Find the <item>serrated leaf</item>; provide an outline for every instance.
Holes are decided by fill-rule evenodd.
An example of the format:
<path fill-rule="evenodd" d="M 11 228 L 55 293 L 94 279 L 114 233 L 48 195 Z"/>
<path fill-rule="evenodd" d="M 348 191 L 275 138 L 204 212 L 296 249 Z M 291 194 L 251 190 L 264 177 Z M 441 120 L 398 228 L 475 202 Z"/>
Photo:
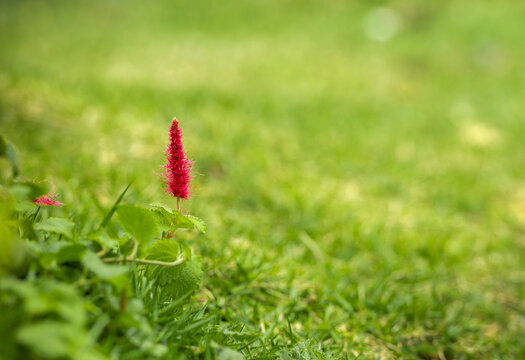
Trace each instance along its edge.
<path fill-rule="evenodd" d="M 166 206 L 161 204 L 150 204 L 150 208 L 149 208 L 156 218 L 157 224 L 161 227 L 162 231 L 167 231 L 174 230 L 178 228 L 195 229 L 203 233 L 207 232 L 206 231 L 206 225 L 203 220 L 192 215 L 185 215 Z"/>
<path fill-rule="evenodd" d="M 128 267 L 126 266 L 115 264 L 107 264 L 97 257 L 94 253 L 90 251 L 86 251 L 82 258 L 82 263 L 86 268 L 94 273 L 98 276 L 103 279 L 110 279 L 124 274 L 128 272 Z"/>
<path fill-rule="evenodd" d="M 166 262 L 172 262 L 177 260 L 186 255 L 185 254 L 181 245 L 181 244 L 176 241 L 167 239 L 161 239 L 152 244 L 152 245 L 148 250 L 148 254 L 147 259 L 156 260 Z"/>
<path fill-rule="evenodd" d="M 163 205 L 159 204 L 151 204 L 149 208 L 154 217 L 158 227 L 160 231 L 168 231 L 173 230 L 173 210 Z"/>
<path fill-rule="evenodd" d="M 205 232 L 206 234 L 207 227 L 204 221 L 201 219 L 192 215 L 185 215 L 185 216 L 189 221 L 193 223 L 194 228 L 204 234 Z"/>
<path fill-rule="evenodd" d="M 151 265 L 146 265 L 146 276 L 150 279 L 155 280 L 159 287 L 163 292 L 164 297 L 170 299 L 176 299 L 196 290 L 199 286 L 202 278 L 202 270 L 199 256 L 191 256 L 191 249 L 187 248 L 175 241 L 166 239 L 162 239 L 154 243 L 148 252 L 147 259 L 168 262 L 172 262 L 177 260 L 184 256 L 187 260 L 178 266 L 170 267 Z"/>
<path fill-rule="evenodd" d="M 52 217 L 34 225 L 34 229 L 63 235 L 69 238 L 73 238 L 73 231 L 75 224 L 69 220 L 63 218 L 58 218 Z"/>
<path fill-rule="evenodd" d="M 151 209 L 152 208 L 157 209 L 169 214 L 172 214 L 176 211 L 171 208 L 163 204 L 157 203 L 153 203 L 149 205 Z"/>
<path fill-rule="evenodd" d="M 174 211 L 173 216 L 173 224 L 175 228 L 180 228 L 193 229 L 195 228 L 194 224 L 191 219 L 184 215 L 178 211 Z"/>
<path fill-rule="evenodd" d="M 127 232 L 140 242 L 146 242 L 156 235 L 158 231 L 157 224 L 152 214 L 148 209 L 135 205 L 118 205 L 117 212 L 119 222 L 125 231 Z"/>

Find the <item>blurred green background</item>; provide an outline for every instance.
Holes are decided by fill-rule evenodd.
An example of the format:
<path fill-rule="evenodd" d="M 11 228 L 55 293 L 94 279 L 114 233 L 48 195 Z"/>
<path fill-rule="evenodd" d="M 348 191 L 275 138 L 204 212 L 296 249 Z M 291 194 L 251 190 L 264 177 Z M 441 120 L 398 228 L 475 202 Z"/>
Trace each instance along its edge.
<path fill-rule="evenodd" d="M 287 309 L 292 328 L 306 338 L 317 338 L 336 354 L 362 354 L 371 358 L 461 359 L 466 358 L 525 358 L 525 145 L 525 45 L 525 1 L 379 1 L 253 0 L 230 2 L 208 1 L 5 1 L 0 2 L 0 129 L 19 149 L 23 174 L 30 179 L 47 179 L 55 183 L 59 200 L 68 204 L 60 211 L 83 219 L 87 228 L 97 221 L 131 179 L 137 178 L 127 201 L 169 203 L 160 176 L 170 120 L 176 115 L 183 127 L 187 154 L 195 160 L 194 196 L 183 208 L 209 222 L 208 236 L 197 241 L 197 251 L 204 256 L 208 272 L 204 290 L 219 288 L 220 278 L 240 265 L 287 289 L 281 304 L 300 298 L 306 307 Z M 227 301 L 241 323 L 254 306 L 231 293 Z M 264 323 L 282 322 L 284 310 L 270 305 L 259 314 Z"/>

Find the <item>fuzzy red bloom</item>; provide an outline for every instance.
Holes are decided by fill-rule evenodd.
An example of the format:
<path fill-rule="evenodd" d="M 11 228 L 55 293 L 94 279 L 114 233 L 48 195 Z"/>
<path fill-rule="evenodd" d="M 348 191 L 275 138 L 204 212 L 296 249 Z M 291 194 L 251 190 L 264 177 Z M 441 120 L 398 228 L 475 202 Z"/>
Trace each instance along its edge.
<path fill-rule="evenodd" d="M 53 199 L 54 196 L 52 194 L 48 194 L 43 196 L 36 198 L 38 199 L 33 200 L 33 204 L 34 203 L 40 206 L 64 206 L 64 204 Z"/>
<path fill-rule="evenodd" d="M 182 133 L 178 121 L 174 118 L 169 131 L 169 143 L 166 150 L 167 164 L 164 166 L 165 170 L 164 176 L 166 184 L 166 191 L 175 197 L 182 199 L 187 199 L 190 195 L 190 183 L 191 177 L 190 173 L 193 165 L 192 161 L 186 158 L 183 147 L 182 140 Z"/>

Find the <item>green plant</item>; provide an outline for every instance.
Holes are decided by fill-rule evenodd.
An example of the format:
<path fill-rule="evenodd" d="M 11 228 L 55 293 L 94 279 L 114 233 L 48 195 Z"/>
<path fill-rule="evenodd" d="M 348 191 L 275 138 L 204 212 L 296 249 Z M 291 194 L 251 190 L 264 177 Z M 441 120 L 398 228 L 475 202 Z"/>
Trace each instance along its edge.
<path fill-rule="evenodd" d="M 54 199 L 54 191 L 50 191 L 48 183 L 25 180 L 21 177 L 14 146 L 0 136 L 0 156 L 8 161 L 3 164 L 0 191 L 0 304 L 7 316 L 0 325 L 0 352 L 9 358 L 39 357 L 48 358 L 103 359 L 105 354 L 117 351 L 115 347 L 104 349 L 99 340 L 104 337 L 103 344 L 109 344 L 112 337 L 119 338 L 119 348 L 128 347 L 141 356 L 162 356 L 168 351 L 162 340 L 170 336 L 167 332 L 161 335 L 153 331 L 151 323 L 171 323 L 170 331 L 176 331 L 177 325 L 184 326 L 191 318 L 172 318 L 174 314 L 179 314 L 191 295 L 197 290 L 202 278 L 201 260 L 184 242 L 176 240 L 179 230 L 194 230 L 205 234 L 206 226 L 202 220 L 160 204 L 140 205 L 122 203 L 132 183 L 129 183 L 100 222 L 87 228 L 75 220 L 75 211 Z M 146 311 L 150 305 L 155 311 Z"/>

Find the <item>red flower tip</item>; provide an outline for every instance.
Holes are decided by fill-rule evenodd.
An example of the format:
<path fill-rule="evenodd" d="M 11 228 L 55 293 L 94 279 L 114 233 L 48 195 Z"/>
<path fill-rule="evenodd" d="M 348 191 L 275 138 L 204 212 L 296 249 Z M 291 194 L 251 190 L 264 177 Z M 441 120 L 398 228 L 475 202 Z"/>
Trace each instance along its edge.
<path fill-rule="evenodd" d="M 191 175 L 190 175 L 193 164 L 191 160 L 187 159 L 184 152 L 182 141 L 182 132 L 179 126 L 179 122 L 174 118 L 169 130 L 169 143 L 166 152 L 167 162 L 164 166 L 165 170 L 164 177 L 166 184 L 166 191 L 177 198 L 184 199 L 188 199 L 190 195 L 190 185 Z"/>
<path fill-rule="evenodd" d="M 43 196 L 36 198 L 38 199 L 33 200 L 33 204 L 34 203 L 40 206 L 64 206 L 64 203 L 59 202 L 54 200 L 53 197 L 53 195 L 49 194 Z"/>

